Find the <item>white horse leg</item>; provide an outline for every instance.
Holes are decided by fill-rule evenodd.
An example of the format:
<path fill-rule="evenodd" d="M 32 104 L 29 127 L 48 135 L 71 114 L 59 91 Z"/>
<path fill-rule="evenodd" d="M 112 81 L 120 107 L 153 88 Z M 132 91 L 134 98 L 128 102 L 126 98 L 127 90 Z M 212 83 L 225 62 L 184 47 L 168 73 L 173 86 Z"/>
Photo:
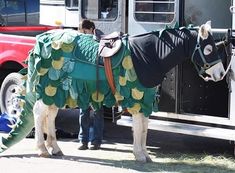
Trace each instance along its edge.
<path fill-rule="evenodd" d="M 143 115 L 139 113 L 140 114 L 135 114 L 132 116 L 133 120 L 133 153 L 137 161 L 144 162 L 148 161 L 147 160 L 142 148 L 142 140 L 143 126 L 142 117 Z"/>
<path fill-rule="evenodd" d="M 58 108 L 54 106 L 50 106 L 48 111 L 47 122 L 47 136 L 46 145 L 48 149 L 52 155 L 60 156 L 64 155 L 63 154 L 57 143 L 55 128 L 55 119 L 57 115 L 58 111 Z"/>
<path fill-rule="evenodd" d="M 143 114 L 142 119 L 143 124 L 142 139 L 141 137 L 142 142 L 141 140 L 142 145 L 142 149 L 144 154 L 146 158 L 147 163 L 148 162 L 152 162 L 152 161 L 148 153 L 146 146 L 147 137 L 148 129 L 148 122 L 149 118 L 144 116 Z"/>
<path fill-rule="evenodd" d="M 38 102 L 37 100 L 33 108 L 33 109 L 35 128 L 35 137 L 36 143 L 38 150 L 38 155 L 41 157 L 49 157 L 50 155 L 46 148 L 44 141 L 43 125 L 44 125 L 46 118 L 46 117 L 48 113 L 48 106 L 46 106 L 40 99 Z"/>

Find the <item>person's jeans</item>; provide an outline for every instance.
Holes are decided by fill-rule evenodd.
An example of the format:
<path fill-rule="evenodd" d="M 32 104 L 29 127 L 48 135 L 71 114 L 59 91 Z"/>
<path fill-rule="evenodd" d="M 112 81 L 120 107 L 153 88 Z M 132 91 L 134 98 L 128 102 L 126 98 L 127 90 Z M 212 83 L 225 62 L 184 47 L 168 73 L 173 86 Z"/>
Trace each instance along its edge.
<path fill-rule="evenodd" d="M 94 116 L 95 117 L 91 118 L 90 113 L 90 109 L 83 111 L 83 109 L 80 115 L 80 123 L 79 140 L 84 144 L 88 144 L 89 140 L 94 146 L 95 144 L 100 145 L 102 142 L 103 137 L 104 121 L 103 108 L 99 109 L 94 112 Z M 90 128 L 93 128 L 93 134 L 91 133 L 90 132 Z M 93 127 L 90 126 L 93 125 Z"/>
<path fill-rule="evenodd" d="M 93 129 L 94 133 L 94 137 L 91 141 L 91 142 L 94 146 L 95 144 L 100 145 L 102 142 L 103 137 L 104 123 L 104 113 L 103 108 L 100 109 L 95 111 L 94 114 L 94 118 L 93 125 L 94 131 Z"/>

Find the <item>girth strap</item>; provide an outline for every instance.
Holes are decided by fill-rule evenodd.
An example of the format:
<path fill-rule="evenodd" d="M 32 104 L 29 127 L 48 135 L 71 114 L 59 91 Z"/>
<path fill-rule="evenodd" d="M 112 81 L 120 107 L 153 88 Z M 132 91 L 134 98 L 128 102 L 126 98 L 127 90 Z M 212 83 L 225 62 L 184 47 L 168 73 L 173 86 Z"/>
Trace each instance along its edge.
<path fill-rule="evenodd" d="M 111 58 L 109 57 L 105 57 L 103 58 L 104 64 L 105 72 L 107 80 L 113 94 L 115 94 L 116 90 L 116 89 L 113 76 L 111 64 Z"/>

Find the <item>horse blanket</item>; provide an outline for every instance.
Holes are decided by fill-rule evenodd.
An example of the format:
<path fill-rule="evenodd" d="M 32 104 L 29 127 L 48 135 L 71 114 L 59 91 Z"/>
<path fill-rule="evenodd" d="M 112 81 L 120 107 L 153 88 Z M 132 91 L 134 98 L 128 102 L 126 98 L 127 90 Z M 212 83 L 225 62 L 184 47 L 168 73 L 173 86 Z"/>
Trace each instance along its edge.
<path fill-rule="evenodd" d="M 150 88 L 159 85 L 162 81 L 165 75 L 177 62 L 181 62 L 184 58 L 184 52 L 188 52 L 187 49 L 188 46 L 184 40 L 185 35 L 182 34 L 182 29 L 189 34 L 190 32 L 187 28 L 183 28 L 179 30 L 164 30 L 157 32 L 153 32 L 135 36 L 129 38 L 129 42 L 133 64 L 137 75 L 140 82 L 146 87 Z M 183 45 L 183 47 L 177 46 L 179 45 Z M 170 61 L 165 58 L 171 59 Z"/>

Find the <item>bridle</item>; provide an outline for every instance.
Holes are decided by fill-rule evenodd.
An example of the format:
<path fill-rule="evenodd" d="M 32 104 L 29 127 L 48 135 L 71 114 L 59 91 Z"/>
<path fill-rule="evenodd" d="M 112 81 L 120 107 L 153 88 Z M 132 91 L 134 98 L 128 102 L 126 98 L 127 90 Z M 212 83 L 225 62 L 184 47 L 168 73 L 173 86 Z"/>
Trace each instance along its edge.
<path fill-rule="evenodd" d="M 232 60 L 235 55 L 235 52 L 232 52 L 231 58 L 226 70 L 225 71 L 224 75 L 223 75 L 222 79 L 226 76 L 231 67 L 233 61 Z M 220 41 L 222 42 L 218 42 L 216 45 L 220 46 L 218 45 L 222 44 L 225 48 L 227 43 L 228 45 L 229 41 Z M 227 58 L 229 56 L 229 52 L 228 54 L 226 47 L 225 50 L 225 51 Z"/>
<path fill-rule="evenodd" d="M 195 67 L 200 77 L 204 79 L 205 81 L 209 80 L 208 78 L 208 74 L 206 72 L 208 69 L 220 62 L 221 62 L 221 59 L 219 59 L 215 61 L 211 62 L 207 62 L 201 48 L 200 41 L 200 36 L 198 33 L 197 39 L 197 43 L 194 49 L 193 53 L 191 57 L 191 60 Z M 195 54 L 198 50 L 200 57 L 204 64 L 205 65 L 201 66 L 195 61 Z"/>

